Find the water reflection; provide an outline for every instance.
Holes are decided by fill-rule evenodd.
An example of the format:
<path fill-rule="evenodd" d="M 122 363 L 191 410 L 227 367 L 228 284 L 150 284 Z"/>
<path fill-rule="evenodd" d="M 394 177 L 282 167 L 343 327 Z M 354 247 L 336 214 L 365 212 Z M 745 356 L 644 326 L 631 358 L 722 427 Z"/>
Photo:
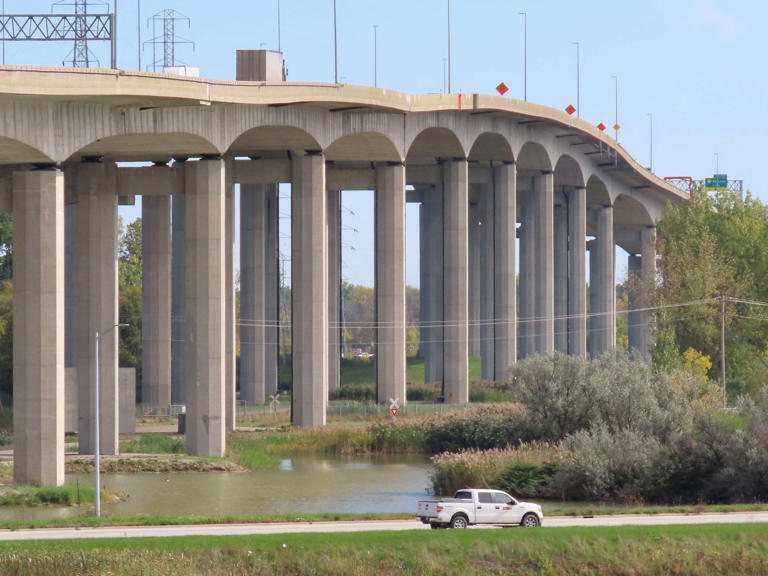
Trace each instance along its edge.
<path fill-rule="evenodd" d="M 427 494 L 429 460 L 424 456 L 401 456 L 392 457 L 345 458 L 297 457 L 282 460 L 277 468 L 238 473 L 101 474 L 102 487 L 127 492 L 131 497 L 124 503 L 102 503 L 102 516 L 150 515 L 188 515 L 195 514 L 216 515 L 333 512 L 413 512 L 417 499 Z M 0 508 L 0 520 L 80 516 L 85 509 L 44 507 L 40 508 Z M 93 475 L 67 475 L 67 482 L 93 483 Z"/>

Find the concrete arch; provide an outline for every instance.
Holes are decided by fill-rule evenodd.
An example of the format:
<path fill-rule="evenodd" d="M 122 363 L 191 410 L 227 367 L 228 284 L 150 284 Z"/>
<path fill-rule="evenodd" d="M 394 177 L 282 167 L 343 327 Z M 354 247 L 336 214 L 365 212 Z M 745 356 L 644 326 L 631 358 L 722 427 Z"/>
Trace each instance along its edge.
<path fill-rule="evenodd" d="M 549 154 L 544 146 L 536 142 L 531 141 L 527 141 L 520 150 L 517 160 L 518 170 L 535 170 L 545 172 L 552 172 L 552 162 Z"/>
<path fill-rule="evenodd" d="M 265 125 L 248 129 L 233 141 L 227 152 L 236 156 L 251 156 L 266 152 L 274 152 L 290 150 L 321 150 L 322 146 L 310 133 L 299 128 L 289 126 Z"/>
<path fill-rule="evenodd" d="M 377 161 L 402 162 L 403 158 L 392 141 L 385 135 L 379 132 L 364 132 L 343 136 L 333 141 L 325 151 L 327 160 L 341 162 L 352 161 Z"/>
<path fill-rule="evenodd" d="M 495 132 L 483 132 L 477 136 L 473 143 L 468 157 L 470 161 L 493 161 L 514 162 L 514 157 L 510 143 L 503 135 Z"/>
<path fill-rule="evenodd" d="M 563 154 L 559 157 L 555 166 L 554 175 L 554 186 L 576 187 L 580 188 L 585 186 L 585 181 L 583 173 L 579 164 L 572 156 Z"/>
<path fill-rule="evenodd" d="M 100 156 L 107 157 L 116 161 L 166 161 L 175 157 L 183 157 L 215 155 L 221 152 L 208 140 L 198 135 L 187 133 L 144 133 L 142 134 L 128 134 L 109 136 L 95 140 L 72 153 L 67 160 L 76 161 L 85 156 Z"/>
<path fill-rule="evenodd" d="M 586 185 L 587 199 L 587 208 L 594 208 L 608 206 L 612 205 L 611 198 L 606 185 L 599 177 L 593 175 L 589 177 Z"/>
<path fill-rule="evenodd" d="M 440 158 L 465 158 L 466 154 L 457 135 L 449 129 L 440 127 L 432 127 L 424 129 L 420 132 L 409 147 L 406 158 L 408 162 L 417 163 L 431 163 Z"/>
<path fill-rule="evenodd" d="M 614 209 L 614 220 L 615 226 L 620 226 L 624 229 L 639 230 L 655 225 L 652 217 L 643 202 L 626 194 L 619 194 L 613 203 Z"/>
<path fill-rule="evenodd" d="M 0 164 L 48 163 L 54 163 L 53 159 L 45 154 L 41 151 L 23 142 L 12 138 L 0 137 Z"/>

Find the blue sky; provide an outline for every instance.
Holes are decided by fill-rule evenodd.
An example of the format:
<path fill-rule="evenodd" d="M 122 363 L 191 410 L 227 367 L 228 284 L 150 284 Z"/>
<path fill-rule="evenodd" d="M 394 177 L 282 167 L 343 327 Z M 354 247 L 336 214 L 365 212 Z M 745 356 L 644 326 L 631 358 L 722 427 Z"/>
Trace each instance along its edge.
<path fill-rule="evenodd" d="M 451 0 L 451 86 L 454 91 L 491 93 L 501 80 L 511 88 L 508 97 L 523 98 L 523 11 L 527 11 L 527 100 L 559 108 L 576 103 L 576 42 L 580 43 L 581 118 L 613 125 L 615 110 L 613 73 L 619 77 L 619 141 L 644 166 L 650 163 L 649 113 L 653 113 L 653 168 L 659 176 L 681 175 L 702 178 L 714 173 L 717 153 L 720 171 L 740 180 L 760 199 L 768 202 L 768 175 L 761 168 L 768 145 L 768 104 L 766 64 L 768 2 L 736 0 L 552 1 Z M 373 84 L 373 24 L 378 25 L 378 86 L 414 93 L 439 92 L 443 87 L 443 58 L 447 57 L 446 0 L 337 0 L 340 80 L 347 83 Z M 149 37 L 145 19 L 163 8 L 175 8 L 191 19 L 191 27 L 180 25 L 177 33 L 195 42 L 195 48 L 179 46 L 176 58 L 201 69 L 201 76 L 234 79 L 236 48 L 277 48 L 277 0 L 220 1 L 141 0 L 143 40 Z M 334 80 L 333 0 L 281 0 L 281 42 L 291 80 Z M 344 249 L 345 276 L 355 283 L 372 284 L 372 195 L 345 193 L 345 225 L 360 231 L 345 230 Z M 69 43 L 6 43 L 7 64 L 60 64 L 72 47 Z M 137 0 L 119 0 L 119 67 L 129 69 L 137 68 Z M 6 13 L 49 13 L 51 1 L 5 0 Z M 418 259 L 408 258 L 408 283 L 418 284 Z M 416 210 L 409 210 L 408 238 L 417 241 Z M 103 63 L 109 62 L 108 45 L 93 43 L 93 50 Z M 142 59 L 150 61 L 149 46 Z"/>

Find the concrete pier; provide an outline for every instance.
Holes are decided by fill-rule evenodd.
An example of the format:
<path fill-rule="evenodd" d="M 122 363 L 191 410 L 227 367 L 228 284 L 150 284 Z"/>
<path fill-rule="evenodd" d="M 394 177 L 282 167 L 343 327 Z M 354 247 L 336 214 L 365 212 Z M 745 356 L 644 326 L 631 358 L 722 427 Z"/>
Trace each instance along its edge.
<path fill-rule="evenodd" d="M 406 249 L 405 238 L 406 208 L 405 185 L 405 170 L 402 164 L 376 167 L 375 215 L 376 223 L 375 245 L 377 330 L 376 369 L 377 403 L 389 403 L 390 399 L 397 399 L 401 406 L 406 404 L 406 318 L 405 265 Z"/>
<path fill-rule="evenodd" d="M 186 249 L 185 238 L 186 204 L 184 195 L 174 195 L 171 200 L 172 220 L 171 228 L 172 246 L 171 277 L 171 402 L 176 405 L 185 403 L 184 368 L 184 326 Z"/>
<path fill-rule="evenodd" d="M 594 255 L 590 255 L 591 277 L 594 283 L 590 283 L 590 289 L 594 290 L 593 327 L 590 336 L 593 342 L 592 356 L 599 356 L 615 348 L 615 285 L 613 227 L 613 210 L 611 206 L 605 206 L 596 211 L 597 236 L 594 242 Z"/>
<path fill-rule="evenodd" d="M 225 403 L 225 230 L 225 168 L 222 159 L 206 159 L 186 164 L 186 205 L 185 234 L 186 254 L 184 334 L 184 350 L 186 413 L 186 438 L 187 452 L 192 455 L 223 457 L 225 450 L 226 408 Z"/>
<path fill-rule="evenodd" d="M 443 211 L 442 190 L 431 189 L 425 191 L 420 213 L 421 229 L 421 263 L 422 268 L 421 293 L 421 343 L 426 383 L 443 382 L 443 340 L 444 336 L 443 321 L 443 243 L 442 239 Z"/>
<path fill-rule="evenodd" d="M 494 279 L 494 329 L 495 333 L 494 348 L 495 368 L 493 379 L 501 382 L 506 378 L 508 369 L 516 362 L 517 345 L 516 330 L 517 311 L 516 289 L 516 165 L 509 163 L 495 168 L 494 211 L 495 264 Z"/>
<path fill-rule="evenodd" d="M 480 240 L 481 232 L 479 203 L 473 201 L 469 206 L 469 226 L 468 271 L 468 302 L 469 310 L 468 314 L 469 352 L 469 357 L 481 357 L 481 330 L 480 313 L 481 303 L 480 283 L 481 273 Z"/>
<path fill-rule="evenodd" d="M 555 204 L 554 211 L 554 337 L 555 350 L 564 354 L 568 354 L 568 337 L 567 328 L 568 322 L 567 318 L 568 310 L 568 286 L 569 282 L 568 271 L 568 211 L 567 204 Z"/>
<path fill-rule="evenodd" d="M 468 169 L 466 160 L 453 160 L 443 163 L 443 197 L 444 201 L 443 224 L 443 268 L 444 272 L 443 287 L 444 300 L 443 305 L 444 331 L 443 390 L 446 403 L 463 404 L 468 402 L 468 206 Z"/>
<path fill-rule="evenodd" d="M 153 411 L 167 414 L 171 398 L 171 212 L 171 195 L 161 196 L 145 196 L 142 200 L 142 328 L 142 404 Z"/>
<path fill-rule="evenodd" d="M 235 184 L 232 178 L 233 174 L 232 158 L 228 156 L 225 160 L 225 219 L 223 232 L 225 243 L 224 285 L 225 321 L 224 327 L 225 339 L 224 370 L 225 405 L 225 414 L 226 430 L 233 432 L 236 428 L 236 328 L 234 257 L 235 239 Z"/>
<path fill-rule="evenodd" d="M 266 253 L 267 197 L 264 185 L 240 185 L 240 287 L 241 291 L 240 312 L 240 381 L 241 399 L 249 404 L 265 404 L 265 357 L 266 331 L 265 327 L 266 293 L 265 259 Z"/>
<path fill-rule="evenodd" d="M 535 314 L 537 319 L 536 326 L 535 349 L 536 353 L 546 355 L 551 354 L 554 350 L 554 273 L 553 174 L 548 171 L 534 178 L 535 250 Z"/>
<path fill-rule="evenodd" d="M 328 192 L 327 201 L 328 270 L 328 390 L 335 390 L 340 388 L 341 378 L 341 191 L 333 190 Z"/>
<path fill-rule="evenodd" d="M 323 154 L 294 155 L 292 163 L 292 296 L 293 378 L 292 421 L 295 426 L 310 427 L 324 425 L 326 421 L 328 362 L 328 323 L 327 256 L 327 194 L 325 178 L 325 160 Z"/>
<path fill-rule="evenodd" d="M 266 321 L 265 338 L 265 360 L 264 364 L 265 376 L 265 391 L 267 396 L 275 394 L 278 390 L 279 324 L 280 275 L 279 266 L 279 189 L 277 184 L 269 184 L 264 187 L 267 199 L 266 244 L 266 267 L 265 276 L 266 284 L 265 288 L 266 300 L 265 317 Z"/>
<path fill-rule="evenodd" d="M 568 212 L 569 225 L 568 252 L 570 276 L 568 286 L 568 350 L 570 354 L 585 357 L 587 352 L 587 315 L 586 266 L 586 188 L 580 187 L 572 189 L 569 193 Z"/>
<path fill-rule="evenodd" d="M 114 163 L 91 161 L 79 164 L 77 168 L 77 181 L 78 199 L 75 255 L 75 303 L 74 332 L 76 344 L 75 365 L 77 369 L 79 408 L 78 442 L 80 454 L 94 454 L 94 435 L 95 333 L 100 332 L 99 384 L 100 390 L 100 451 L 104 454 L 118 454 L 119 417 L 118 412 L 118 334 L 116 326 L 118 322 L 117 214 L 117 169 Z"/>
<path fill-rule="evenodd" d="M 12 178 L 14 254 L 13 269 L 14 290 L 13 315 L 17 320 L 13 325 L 13 346 L 14 482 L 18 484 L 61 486 L 64 482 L 64 232 L 64 177 L 56 170 L 15 172 Z"/>
<path fill-rule="evenodd" d="M 496 199 L 500 184 L 497 175 L 493 186 L 481 186 L 480 191 L 480 199 L 479 216 L 482 223 L 479 240 L 480 248 L 480 308 L 479 315 L 481 320 L 480 335 L 480 344 L 482 371 L 481 375 L 483 380 L 495 380 L 497 376 L 495 352 L 495 343 L 497 335 L 495 291 L 495 277 L 497 268 L 495 244 L 496 240 Z M 514 238 L 514 223 L 513 225 L 512 251 L 514 256 L 515 243 Z M 516 290 L 514 281 L 511 289 Z"/>
<path fill-rule="evenodd" d="M 539 325 L 536 321 L 535 302 L 536 289 L 535 278 L 535 231 L 533 194 L 529 188 L 520 192 L 522 203 L 522 221 L 520 229 L 519 248 L 520 257 L 519 310 L 518 338 L 519 342 L 519 358 L 525 358 L 535 353 L 535 335 Z"/>

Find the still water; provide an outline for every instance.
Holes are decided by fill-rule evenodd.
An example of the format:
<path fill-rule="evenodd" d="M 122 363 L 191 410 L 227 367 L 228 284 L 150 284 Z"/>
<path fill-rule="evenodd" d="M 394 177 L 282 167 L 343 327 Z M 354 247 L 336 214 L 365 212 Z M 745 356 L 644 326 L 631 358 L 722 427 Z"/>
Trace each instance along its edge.
<path fill-rule="evenodd" d="M 426 456 L 399 456 L 393 457 L 300 457 L 283 460 L 278 468 L 232 473 L 101 474 L 102 487 L 127 493 L 129 497 L 126 501 L 117 503 L 102 503 L 102 516 L 165 515 L 217 515 L 330 512 L 412 512 L 419 498 L 427 495 L 429 461 Z M 84 508 L 72 507 L 9 508 L 0 508 L 0 520 L 80 516 L 84 513 Z M 79 481 L 81 485 L 93 483 L 93 475 L 67 475 L 67 482 Z"/>

